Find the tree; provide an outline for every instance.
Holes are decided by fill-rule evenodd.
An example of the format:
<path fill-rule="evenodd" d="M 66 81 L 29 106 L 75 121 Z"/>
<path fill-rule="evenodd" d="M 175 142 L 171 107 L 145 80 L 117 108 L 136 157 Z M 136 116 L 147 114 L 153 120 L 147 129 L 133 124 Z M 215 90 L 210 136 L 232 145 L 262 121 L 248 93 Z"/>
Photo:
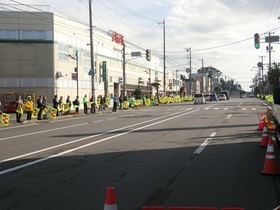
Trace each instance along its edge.
<path fill-rule="evenodd" d="M 150 84 L 152 85 L 150 86 L 155 87 L 156 91 L 157 99 L 159 99 L 159 94 L 158 89 L 159 91 L 159 86 L 161 86 L 160 83 L 156 82 Z"/>
<path fill-rule="evenodd" d="M 140 77 L 138 79 L 138 90 L 141 84 L 142 86 L 144 83 L 143 79 Z"/>
<path fill-rule="evenodd" d="M 211 78 L 216 78 L 221 77 L 222 73 L 221 71 L 213 67 L 205 67 L 198 69 L 197 73 L 202 73 L 200 74 L 207 73 L 209 74 Z"/>
<path fill-rule="evenodd" d="M 135 97 L 135 99 L 141 99 L 143 95 L 142 91 L 140 90 L 142 89 L 136 88 L 133 93 Z"/>
<path fill-rule="evenodd" d="M 280 86 L 279 75 L 280 77 L 280 72 L 279 65 L 276 64 L 278 63 L 274 63 L 273 67 L 270 68 L 268 72 L 268 81 L 270 85 L 270 88 L 273 89 L 276 87 L 279 87 Z"/>

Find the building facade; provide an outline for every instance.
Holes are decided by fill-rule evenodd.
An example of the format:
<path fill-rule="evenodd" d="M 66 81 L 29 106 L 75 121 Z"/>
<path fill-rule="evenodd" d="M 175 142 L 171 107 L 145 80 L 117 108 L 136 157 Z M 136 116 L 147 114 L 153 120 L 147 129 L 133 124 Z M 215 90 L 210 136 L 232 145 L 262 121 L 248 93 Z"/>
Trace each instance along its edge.
<path fill-rule="evenodd" d="M 151 83 L 156 82 L 163 84 L 163 75 L 160 63 L 161 59 L 152 54 L 150 62 L 146 60 L 145 55 L 146 48 L 137 46 L 132 43 L 125 41 L 125 64 L 123 62 L 123 55 L 124 45 L 113 41 L 112 36 L 117 32 L 111 31 L 106 31 L 93 27 L 93 48 L 94 72 L 91 68 L 91 61 L 89 25 L 62 12 L 56 11 L 50 7 L 41 11 L 0 11 L 0 95 L 6 92 L 15 92 L 25 97 L 30 94 L 35 99 L 42 95 L 47 97 L 50 103 L 54 95 L 63 96 L 65 101 L 67 95 L 69 95 L 73 101 L 78 94 L 82 98 L 86 93 L 89 97 L 92 95 L 96 97 L 103 94 L 115 95 L 121 95 L 123 88 L 123 76 L 125 76 L 125 94 L 130 96 L 137 87 L 148 93 L 155 92 L 151 86 Z M 173 90 L 174 87 L 170 84 L 173 78 L 166 77 L 167 90 Z M 131 52 L 140 52 L 142 56 L 132 56 Z M 125 74 L 123 74 L 124 66 L 125 65 Z M 163 90 L 162 84 L 159 91 Z"/>

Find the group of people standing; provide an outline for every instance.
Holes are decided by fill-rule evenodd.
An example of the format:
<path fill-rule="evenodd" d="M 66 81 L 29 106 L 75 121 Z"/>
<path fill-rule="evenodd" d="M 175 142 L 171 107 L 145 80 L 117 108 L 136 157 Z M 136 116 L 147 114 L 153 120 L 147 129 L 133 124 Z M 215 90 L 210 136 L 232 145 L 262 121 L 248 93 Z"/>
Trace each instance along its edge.
<path fill-rule="evenodd" d="M 27 101 L 24 103 L 20 94 L 17 98 L 16 101 L 16 120 L 18 123 L 22 122 L 21 120 L 24 110 L 27 114 L 27 120 L 31 120 L 33 111 L 34 111 L 34 106 L 33 101 L 31 96 L 27 96 Z M 45 96 L 40 95 L 36 101 L 38 110 L 37 116 L 37 120 L 48 119 L 48 113 L 44 112 L 43 114 L 43 110 L 48 106 L 47 97 Z M 88 98 L 86 94 L 85 94 L 82 101 L 85 115 L 86 114 L 91 113 L 95 113 L 96 111 L 96 107 L 95 100 L 93 96 L 88 100 Z M 76 113 L 79 113 L 79 107 L 80 105 L 79 96 L 76 96 L 76 99 L 73 101 L 71 101 L 69 94 L 66 99 L 66 103 L 69 104 L 69 110 L 65 111 L 64 114 L 70 114 L 70 109 L 73 104 Z M 63 96 L 60 96 L 59 100 L 57 95 L 55 95 L 52 102 L 53 102 L 53 106 L 57 111 L 56 115 L 58 116 L 63 114 L 63 110 L 59 109 L 60 104 L 64 104 L 63 100 Z M 112 111 L 116 113 L 118 105 L 119 104 L 120 111 L 123 107 L 123 98 L 121 94 L 118 98 L 115 94 L 113 97 L 113 107 Z M 106 98 L 106 97 L 99 96 L 99 111 L 101 111 L 105 110 Z M 89 106 L 87 105 L 90 104 Z"/>

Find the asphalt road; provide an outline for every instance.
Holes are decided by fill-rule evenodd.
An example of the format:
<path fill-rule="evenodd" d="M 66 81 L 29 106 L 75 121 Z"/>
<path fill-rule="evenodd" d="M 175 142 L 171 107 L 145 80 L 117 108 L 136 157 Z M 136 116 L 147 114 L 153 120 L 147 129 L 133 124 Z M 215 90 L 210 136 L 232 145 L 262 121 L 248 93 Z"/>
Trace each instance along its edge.
<path fill-rule="evenodd" d="M 12 123 L 10 127 L 0 127 L 0 209 L 47 209 L 89 209 L 100 210 L 104 209 L 106 189 L 109 185 L 115 187 L 118 210 L 138 210 L 144 205 L 182 206 L 243 207 L 247 210 L 271 210 L 280 204 L 280 176 L 261 175 L 264 165 L 266 148 L 259 147 L 262 132 L 257 130 L 259 119 L 259 112 L 266 112 L 266 106 L 259 100 L 252 98 L 232 98 L 228 101 L 210 102 L 204 105 L 194 105 L 190 103 L 175 104 L 119 111 L 115 113 L 107 112 L 103 114 L 91 115 L 81 115 L 77 117 L 65 118 L 37 123 L 20 125 Z M 278 148 L 275 152 L 278 160 Z"/>

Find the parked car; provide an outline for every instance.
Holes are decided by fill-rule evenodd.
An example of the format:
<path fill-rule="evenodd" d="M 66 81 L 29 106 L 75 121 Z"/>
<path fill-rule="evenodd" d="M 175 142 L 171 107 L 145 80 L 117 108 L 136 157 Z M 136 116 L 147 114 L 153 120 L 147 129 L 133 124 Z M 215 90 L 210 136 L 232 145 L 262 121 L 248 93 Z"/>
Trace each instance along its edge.
<path fill-rule="evenodd" d="M 219 100 L 217 94 L 210 94 L 210 99 L 208 100 L 213 101 L 218 101 Z"/>
<path fill-rule="evenodd" d="M 204 96 L 206 101 L 210 101 L 210 94 L 209 93 L 205 93 Z"/>
<path fill-rule="evenodd" d="M 227 100 L 226 95 L 224 94 L 219 94 L 218 97 L 219 100 Z"/>
<path fill-rule="evenodd" d="M 203 94 L 195 94 L 194 97 L 194 104 L 206 104 L 206 100 Z"/>
<path fill-rule="evenodd" d="M 221 94 L 225 94 L 227 100 L 229 100 L 229 91 L 227 90 L 223 90 L 222 89 Z"/>

